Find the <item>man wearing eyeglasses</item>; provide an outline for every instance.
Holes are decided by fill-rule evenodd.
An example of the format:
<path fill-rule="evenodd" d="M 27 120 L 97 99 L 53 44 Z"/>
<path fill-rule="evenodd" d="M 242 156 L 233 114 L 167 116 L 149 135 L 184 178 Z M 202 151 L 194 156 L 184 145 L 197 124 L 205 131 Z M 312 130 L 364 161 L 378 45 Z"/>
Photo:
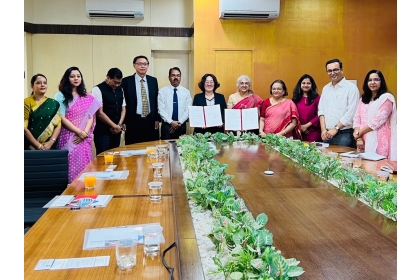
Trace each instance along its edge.
<path fill-rule="evenodd" d="M 125 120 L 126 127 L 125 138 L 125 145 L 136 143 L 157 140 L 159 139 L 159 124 L 160 118 L 158 112 L 158 104 L 157 100 L 158 94 L 158 82 L 156 78 L 146 74 L 149 66 L 149 62 L 146 56 L 141 55 L 135 57 L 133 60 L 133 66 L 136 72 L 132 75 L 123 78 L 121 86 L 124 91 L 127 107 L 126 105 L 127 112 Z"/>
<path fill-rule="evenodd" d="M 177 67 L 169 68 L 169 77 L 170 85 L 166 86 L 159 90 L 158 99 L 158 111 L 162 119 L 161 134 L 161 139 L 178 139 L 182 135 L 186 134 L 186 122 L 188 119 L 188 106 L 192 106 L 192 98 L 189 90 L 180 85 L 181 79 L 181 70 Z"/>
<path fill-rule="evenodd" d="M 116 68 L 111 68 L 108 72 L 105 81 L 93 87 L 92 92 L 93 96 L 102 103 L 102 107 L 96 112 L 97 119 L 94 131 L 94 141 L 97 155 L 109 149 L 119 147 L 121 137 L 121 133 L 124 129 L 122 124 L 125 118 L 126 112 L 126 105 L 122 88 L 120 87 L 123 75 L 120 69 Z"/>
<path fill-rule="evenodd" d="M 321 128 L 321 136 L 324 142 L 336 145 L 351 147 L 355 148 L 356 144 L 352 136 L 353 132 L 353 120 L 356 110 L 358 101 L 360 97 L 359 91 L 356 85 L 346 79 L 343 74 L 342 62 L 338 59 L 333 59 L 326 62 L 326 71 L 331 81 L 323 88 L 318 107 L 318 112 Z"/>

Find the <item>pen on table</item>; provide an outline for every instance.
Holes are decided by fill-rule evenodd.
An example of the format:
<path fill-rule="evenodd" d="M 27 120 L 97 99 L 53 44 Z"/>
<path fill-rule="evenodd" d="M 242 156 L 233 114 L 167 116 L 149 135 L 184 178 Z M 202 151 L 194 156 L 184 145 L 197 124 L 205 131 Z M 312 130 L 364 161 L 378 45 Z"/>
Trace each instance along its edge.
<path fill-rule="evenodd" d="M 96 208 L 96 206 L 89 206 L 87 207 L 70 207 L 70 210 L 74 210 L 87 209 Z"/>

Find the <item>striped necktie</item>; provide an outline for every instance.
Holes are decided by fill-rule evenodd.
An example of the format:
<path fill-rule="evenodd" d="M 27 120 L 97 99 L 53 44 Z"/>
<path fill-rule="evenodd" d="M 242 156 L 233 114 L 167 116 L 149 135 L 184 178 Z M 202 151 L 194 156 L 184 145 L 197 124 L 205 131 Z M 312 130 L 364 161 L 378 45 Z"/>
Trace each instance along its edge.
<path fill-rule="evenodd" d="M 142 116 L 145 117 L 149 114 L 149 109 L 148 102 L 147 98 L 146 91 L 144 84 L 144 80 L 142 78 L 141 81 L 141 87 L 142 105 Z"/>

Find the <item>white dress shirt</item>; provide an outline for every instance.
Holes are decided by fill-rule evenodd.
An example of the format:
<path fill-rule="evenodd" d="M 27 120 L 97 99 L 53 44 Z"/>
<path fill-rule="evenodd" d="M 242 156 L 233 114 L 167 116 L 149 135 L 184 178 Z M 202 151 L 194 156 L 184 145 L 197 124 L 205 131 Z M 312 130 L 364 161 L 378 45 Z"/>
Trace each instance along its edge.
<path fill-rule="evenodd" d="M 142 103 L 141 84 L 141 79 L 145 80 L 144 81 L 143 83 L 146 90 L 146 95 L 148 102 L 149 112 L 150 114 L 150 102 L 148 88 L 146 76 L 143 77 L 145 78 L 141 78 L 136 72 L 135 77 L 135 81 L 137 100 L 137 107 L 136 114 L 142 115 L 143 116 L 142 108 Z"/>
<path fill-rule="evenodd" d="M 318 107 L 318 116 L 324 116 L 327 131 L 333 128 L 340 122 L 344 127 L 340 129 L 348 129 L 353 127 L 353 118 L 356 112 L 358 101 L 360 97 L 359 91 L 356 85 L 349 81 L 344 78 L 337 84 L 334 87 L 331 82 L 329 83 L 323 88 Z"/>
<path fill-rule="evenodd" d="M 169 86 L 164 87 L 159 90 L 158 97 L 158 111 L 163 121 L 170 124 L 173 120 L 172 121 L 173 105 L 173 99 L 174 87 L 171 85 L 167 85 Z M 192 106 L 192 100 L 191 95 L 189 90 L 182 86 L 177 86 L 178 110 L 178 121 L 182 124 L 188 119 L 189 115 L 188 106 Z"/>

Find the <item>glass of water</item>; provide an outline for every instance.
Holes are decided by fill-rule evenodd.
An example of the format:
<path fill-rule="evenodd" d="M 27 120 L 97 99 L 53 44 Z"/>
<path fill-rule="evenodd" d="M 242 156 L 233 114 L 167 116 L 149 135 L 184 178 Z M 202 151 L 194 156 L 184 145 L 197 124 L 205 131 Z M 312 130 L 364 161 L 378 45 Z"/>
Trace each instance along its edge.
<path fill-rule="evenodd" d="M 143 227 L 144 247 L 144 254 L 147 258 L 147 256 L 152 256 L 152 257 L 160 255 L 160 243 L 162 238 L 162 232 L 163 228 L 159 225 L 147 225 Z"/>
<path fill-rule="evenodd" d="M 137 244 L 137 240 L 135 239 L 123 239 L 116 242 L 116 256 L 117 264 L 119 268 L 124 270 L 129 269 L 135 266 L 136 264 Z"/>

